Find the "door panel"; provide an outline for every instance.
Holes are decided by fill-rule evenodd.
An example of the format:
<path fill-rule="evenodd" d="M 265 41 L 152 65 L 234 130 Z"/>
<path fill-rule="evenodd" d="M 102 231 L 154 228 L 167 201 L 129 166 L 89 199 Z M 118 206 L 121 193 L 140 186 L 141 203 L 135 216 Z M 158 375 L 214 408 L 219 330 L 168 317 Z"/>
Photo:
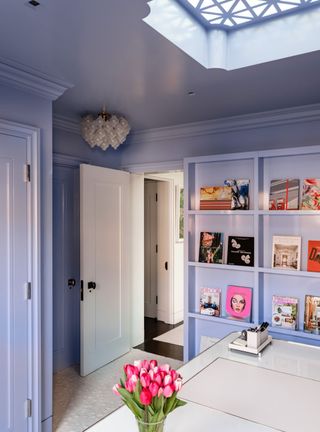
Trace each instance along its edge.
<path fill-rule="evenodd" d="M 78 197 L 79 183 L 79 169 L 64 167 L 55 167 L 53 183 L 53 357 L 53 368 L 56 372 L 80 361 L 80 302 L 79 237 L 79 201 Z M 76 284 L 73 288 L 69 288 L 68 283 L 69 278 L 75 279 Z"/>
<path fill-rule="evenodd" d="M 80 197 L 81 255 L 80 259 L 81 277 L 83 281 L 83 301 L 81 301 L 81 375 L 86 375 L 127 352 L 129 348 L 129 332 L 130 310 L 129 285 L 131 254 L 130 235 L 130 175 L 125 172 L 86 165 L 80 165 Z M 88 282 L 94 282 L 95 286 L 89 290 Z"/>
<path fill-rule="evenodd" d="M 150 180 L 145 182 L 145 199 L 144 197 L 145 204 L 145 242 L 144 240 L 145 247 L 144 251 L 145 259 L 145 267 L 144 272 L 145 276 L 144 287 L 144 316 L 151 318 L 157 318 L 157 306 L 156 302 L 157 290 L 157 255 L 156 251 L 157 239 L 157 204 L 156 200 L 157 190 L 157 182 Z"/>
<path fill-rule="evenodd" d="M 1 349 L 0 360 L 0 432 L 27 432 L 26 401 L 28 394 L 28 303 L 26 296 L 26 283 L 28 279 L 28 237 L 27 214 L 27 187 L 23 177 L 24 165 L 27 159 L 27 145 L 25 139 L 0 134 L 0 263 L 1 287 L 0 318 L 0 345 Z"/>

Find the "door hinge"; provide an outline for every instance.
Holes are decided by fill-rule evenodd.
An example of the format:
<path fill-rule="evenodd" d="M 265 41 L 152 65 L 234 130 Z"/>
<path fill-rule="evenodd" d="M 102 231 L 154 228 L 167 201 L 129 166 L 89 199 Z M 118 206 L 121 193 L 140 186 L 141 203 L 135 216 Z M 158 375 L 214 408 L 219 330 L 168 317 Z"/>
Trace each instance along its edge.
<path fill-rule="evenodd" d="M 26 417 L 32 417 L 32 401 L 31 399 L 27 399 L 26 404 Z"/>
<path fill-rule="evenodd" d="M 31 165 L 29 164 L 25 164 L 24 167 L 24 181 L 26 182 L 30 182 L 31 180 Z"/>
<path fill-rule="evenodd" d="M 31 282 L 27 282 L 25 285 L 25 296 L 26 300 L 31 300 Z"/>
<path fill-rule="evenodd" d="M 158 253 L 158 244 L 156 244 L 156 253 Z"/>
<path fill-rule="evenodd" d="M 158 202 L 158 195 L 157 192 L 155 198 L 156 202 Z"/>
<path fill-rule="evenodd" d="M 156 296 L 156 305 L 158 305 L 158 296 Z"/>

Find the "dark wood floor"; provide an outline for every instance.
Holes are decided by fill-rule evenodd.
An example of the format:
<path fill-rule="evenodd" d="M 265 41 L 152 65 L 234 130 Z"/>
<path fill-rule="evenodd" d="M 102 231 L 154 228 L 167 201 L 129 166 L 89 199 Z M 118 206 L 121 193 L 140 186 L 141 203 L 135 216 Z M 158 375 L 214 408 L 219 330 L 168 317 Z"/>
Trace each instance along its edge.
<path fill-rule="evenodd" d="M 183 346 L 152 340 L 156 337 L 171 330 L 176 327 L 182 324 L 182 322 L 174 325 L 164 323 L 155 319 L 149 318 L 145 318 L 145 341 L 141 344 L 135 347 L 135 348 L 163 356 L 179 360 L 183 360 Z"/>

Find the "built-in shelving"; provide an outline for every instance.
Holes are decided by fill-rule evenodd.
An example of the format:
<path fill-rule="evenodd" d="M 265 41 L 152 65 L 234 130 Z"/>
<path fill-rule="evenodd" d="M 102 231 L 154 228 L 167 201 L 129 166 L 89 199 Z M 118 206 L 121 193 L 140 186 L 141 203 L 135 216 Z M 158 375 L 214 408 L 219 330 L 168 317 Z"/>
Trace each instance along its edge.
<path fill-rule="evenodd" d="M 299 302 L 299 322 L 297 331 L 278 327 L 271 327 L 270 332 L 276 337 L 320 346 L 320 335 L 304 332 L 304 305 L 305 295 L 320 295 L 320 273 L 307 272 L 307 260 L 308 240 L 320 240 L 320 211 L 292 210 L 269 211 L 269 196 L 270 180 L 280 178 L 300 178 L 300 197 L 301 199 L 303 178 L 320 178 L 320 146 L 223 155 L 204 156 L 185 159 L 185 310 L 185 360 L 189 359 L 198 353 L 201 336 L 221 337 L 242 327 L 255 326 L 264 321 L 272 322 L 272 295 L 297 297 Z M 251 236 L 255 238 L 255 267 L 246 267 L 223 264 L 198 263 L 199 240 L 201 231 L 224 232 L 224 247 L 227 248 L 227 239 L 228 235 Z M 200 196 L 200 187 L 214 185 L 222 185 L 227 178 L 250 179 L 250 203 L 249 210 L 199 210 Z M 272 268 L 272 239 L 273 235 L 285 235 L 300 236 L 302 240 L 300 271 L 285 269 Z M 225 311 L 226 290 L 228 285 L 250 286 L 253 290 L 252 323 L 227 319 Z M 221 317 L 213 317 L 200 314 L 200 291 L 202 287 L 220 288 L 222 293 L 221 300 Z"/>

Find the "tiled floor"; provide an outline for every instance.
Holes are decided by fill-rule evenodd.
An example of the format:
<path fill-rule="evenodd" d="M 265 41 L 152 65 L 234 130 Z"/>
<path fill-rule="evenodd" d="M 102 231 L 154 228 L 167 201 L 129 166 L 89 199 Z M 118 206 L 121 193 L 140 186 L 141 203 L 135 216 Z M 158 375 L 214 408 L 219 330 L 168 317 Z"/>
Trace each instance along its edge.
<path fill-rule="evenodd" d="M 150 318 L 145 318 L 145 342 L 135 347 L 137 349 L 167 357 L 182 361 L 183 359 L 183 346 L 152 340 L 156 337 L 173 329 L 182 324 L 182 322 L 175 325 L 167 324 L 163 322 Z"/>

